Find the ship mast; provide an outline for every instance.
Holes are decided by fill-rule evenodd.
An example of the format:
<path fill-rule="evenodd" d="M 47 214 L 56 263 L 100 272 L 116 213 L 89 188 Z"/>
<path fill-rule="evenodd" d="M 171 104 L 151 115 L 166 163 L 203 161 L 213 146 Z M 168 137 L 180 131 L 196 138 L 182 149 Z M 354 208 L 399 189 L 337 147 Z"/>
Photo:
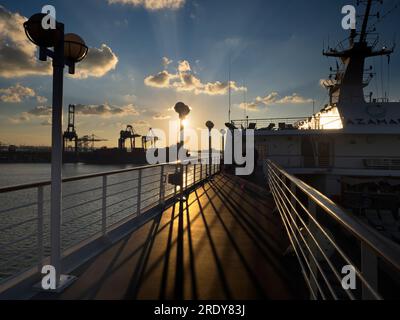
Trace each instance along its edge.
<path fill-rule="evenodd" d="M 366 8 L 366 11 L 363 22 L 360 37 L 360 42 L 365 42 L 366 40 L 368 23 L 369 17 L 371 13 L 372 4 L 372 0 L 368 0 Z"/>
<path fill-rule="evenodd" d="M 336 48 L 330 48 L 322 53 L 326 56 L 338 58 L 342 61 L 342 68 L 336 70 L 335 79 L 325 86 L 329 89 L 330 99 L 333 104 L 337 104 L 341 106 L 353 104 L 365 103 L 364 93 L 363 89 L 369 84 L 369 80 L 365 81 L 364 77 L 365 67 L 365 59 L 370 57 L 381 56 L 389 56 L 393 53 L 394 49 L 384 47 L 378 50 L 374 50 L 379 40 L 378 36 L 373 44 L 369 44 L 367 37 L 369 33 L 368 28 L 369 19 L 371 15 L 373 0 L 359 1 L 366 3 L 366 9 L 360 32 L 358 42 L 356 38 L 358 34 L 356 30 L 351 30 L 350 39 L 348 48 L 344 48 L 342 43 Z"/>

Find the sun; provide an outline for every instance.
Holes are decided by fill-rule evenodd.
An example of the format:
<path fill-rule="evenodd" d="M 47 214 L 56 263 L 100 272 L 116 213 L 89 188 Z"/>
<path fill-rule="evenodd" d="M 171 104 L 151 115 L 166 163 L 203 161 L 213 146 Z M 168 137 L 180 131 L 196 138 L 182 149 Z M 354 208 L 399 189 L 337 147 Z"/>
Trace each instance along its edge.
<path fill-rule="evenodd" d="M 182 121 L 182 123 L 184 127 L 188 127 L 190 125 L 190 121 L 187 119 L 186 119 Z"/>

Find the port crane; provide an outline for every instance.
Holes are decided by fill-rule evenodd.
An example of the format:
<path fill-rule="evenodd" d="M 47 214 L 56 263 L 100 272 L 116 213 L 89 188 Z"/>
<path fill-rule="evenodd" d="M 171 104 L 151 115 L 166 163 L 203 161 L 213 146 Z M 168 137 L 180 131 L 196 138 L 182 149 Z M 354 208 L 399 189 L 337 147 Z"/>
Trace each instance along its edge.
<path fill-rule="evenodd" d="M 78 139 L 78 146 L 79 150 L 85 151 L 85 152 L 89 151 L 93 151 L 95 148 L 95 142 L 103 142 L 108 141 L 107 139 L 103 139 L 93 134 L 91 135 L 86 135 Z"/>
<path fill-rule="evenodd" d="M 63 151 L 66 152 L 69 148 L 68 152 L 71 149 L 67 146 L 69 141 L 74 143 L 73 150 L 76 154 L 78 151 L 78 136 L 76 132 L 75 125 L 75 105 L 69 105 L 68 110 L 68 126 L 66 131 L 64 132 L 63 137 Z"/>
<path fill-rule="evenodd" d="M 131 151 L 135 149 L 136 147 L 136 139 L 142 137 L 142 136 L 136 133 L 133 127 L 134 126 L 128 125 L 126 129 L 127 130 L 122 130 L 120 133 L 120 137 L 118 142 L 118 146 L 120 150 L 126 150 L 126 140 L 128 140 L 130 141 L 130 145 Z"/>
<path fill-rule="evenodd" d="M 156 136 L 152 128 L 149 129 L 149 133 L 147 136 L 143 136 L 142 139 L 142 144 L 144 149 L 147 150 L 147 145 L 150 141 L 151 147 L 151 148 L 155 148 L 158 141 L 160 140 L 159 137 Z"/>

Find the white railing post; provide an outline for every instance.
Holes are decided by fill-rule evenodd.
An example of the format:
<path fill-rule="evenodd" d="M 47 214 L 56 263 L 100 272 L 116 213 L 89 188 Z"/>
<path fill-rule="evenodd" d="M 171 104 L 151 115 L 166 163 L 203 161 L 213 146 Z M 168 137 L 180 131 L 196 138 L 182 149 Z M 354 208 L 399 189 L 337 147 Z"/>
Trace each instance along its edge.
<path fill-rule="evenodd" d="M 43 209 L 44 197 L 43 186 L 39 186 L 38 189 L 37 196 L 37 206 L 38 214 L 37 224 L 37 228 L 38 258 L 38 267 L 40 273 L 43 265 L 44 254 L 43 241 L 43 225 L 44 221 L 43 216 Z"/>
<path fill-rule="evenodd" d="M 378 286 L 378 261 L 377 257 L 373 251 L 362 241 L 361 244 L 361 271 L 363 276 L 371 287 L 377 292 Z M 376 300 L 375 295 L 373 295 L 369 289 L 363 284 L 362 287 L 362 300 Z"/>
<path fill-rule="evenodd" d="M 102 181 L 102 233 L 104 237 L 107 233 L 107 177 L 108 176 L 104 175 Z"/>
<path fill-rule="evenodd" d="M 160 200 L 159 204 L 163 206 L 165 203 L 165 189 L 164 176 L 164 172 L 165 168 L 163 164 L 161 167 L 160 180 Z"/>
<path fill-rule="evenodd" d="M 141 213 L 141 200 L 142 182 L 142 171 L 141 169 L 139 170 L 138 185 L 137 203 L 137 215 L 138 217 Z"/>
<path fill-rule="evenodd" d="M 310 235 L 307 236 L 307 240 L 311 253 L 310 251 L 309 255 L 310 275 L 309 280 L 311 288 L 314 293 L 318 293 L 318 287 L 312 275 L 313 274 L 318 282 L 318 268 L 315 262 L 312 257 L 312 255 L 317 256 L 317 248 L 315 243 Z M 308 197 L 308 210 L 311 216 L 315 219 L 317 218 L 317 205 L 312 199 Z M 317 235 L 318 229 L 309 217 L 308 229 L 309 228 L 311 234 Z M 312 293 L 311 294 L 311 299 L 315 299 Z M 318 300 L 318 295 L 317 298 Z"/>

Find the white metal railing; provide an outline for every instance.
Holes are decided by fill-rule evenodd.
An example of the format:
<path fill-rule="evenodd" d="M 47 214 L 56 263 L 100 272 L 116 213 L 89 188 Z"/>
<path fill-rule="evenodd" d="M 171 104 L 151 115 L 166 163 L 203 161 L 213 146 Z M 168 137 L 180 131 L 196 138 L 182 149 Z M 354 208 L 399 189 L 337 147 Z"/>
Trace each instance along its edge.
<path fill-rule="evenodd" d="M 311 295 L 311 299 L 382 299 L 385 295 L 377 289 L 384 287 L 384 282 L 378 282 L 384 273 L 385 279 L 385 284 L 389 284 L 387 278 L 393 279 L 393 284 L 400 276 L 400 247 L 396 244 L 350 215 L 325 196 L 299 179 L 289 174 L 269 159 L 267 165 L 269 186 L 279 213 L 291 244 L 291 248 L 300 265 L 301 271 Z M 350 290 L 342 285 L 346 275 L 342 273 L 344 267 L 351 267 L 355 275 L 356 287 Z"/>
<path fill-rule="evenodd" d="M 235 127 L 239 129 L 244 128 L 248 128 L 252 126 L 258 130 L 266 130 L 270 131 L 283 130 L 311 130 L 338 129 L 342 128 L 342 124 L 344 120 L 344 118 L 336 116 L 331 116 L 325 115 L 319 118 L 315 116 L 313 117 L 296 117 L 280 118 L 258 119 L 247 119 L 233 120 L 232 123 Z"/>
<path fill-rule="evenodd" d="M 168 176 L 176 173 L 180 163 L 170 163 L 151 166 L 147 166 L 69 178 L 63 180 L 63 200 L 61 234 L 61 249 L 63 253 L 80 244 L 93 238 L 104 236 L 117 227 L 144 214 L 149 210 L 162 205 L 177 194 L 179 187 L 168 184 Z M 50 181 L 0 188 L 0 284 L 4 284 L 26 271 L 36 267 L 38 272 L 47 257 L 51 255 L 50 230 Z M 214 158 L 210 169 L 208 161 L 199 161 L 195 164 L 183 165 L 183 186 L 185 191 L 218 172 L 220 168 L 220 159 Z"/>

